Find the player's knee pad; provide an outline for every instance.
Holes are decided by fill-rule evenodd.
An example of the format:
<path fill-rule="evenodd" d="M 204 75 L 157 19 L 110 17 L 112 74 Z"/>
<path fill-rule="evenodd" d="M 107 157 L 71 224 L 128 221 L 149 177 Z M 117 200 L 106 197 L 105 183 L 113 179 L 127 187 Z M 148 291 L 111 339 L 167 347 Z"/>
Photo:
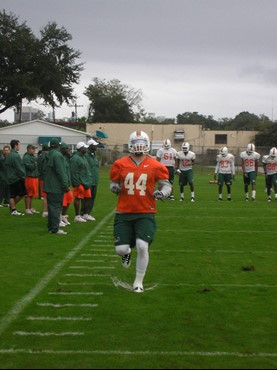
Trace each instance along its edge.
<path fill-rule="evenodd" d="M 145 241 L 141 239 L 136 239 L 136 245 L 137 251 L 139 254 L 143 254 L 148 253 L 148 248 L 149 244 Z"/>
<path fill-rule="evenodd" d="M 129 251 L 130 245 L 119 245 L 115 247 L 116 253 L 121 256 L 123 256 L 129 253 Z"/>

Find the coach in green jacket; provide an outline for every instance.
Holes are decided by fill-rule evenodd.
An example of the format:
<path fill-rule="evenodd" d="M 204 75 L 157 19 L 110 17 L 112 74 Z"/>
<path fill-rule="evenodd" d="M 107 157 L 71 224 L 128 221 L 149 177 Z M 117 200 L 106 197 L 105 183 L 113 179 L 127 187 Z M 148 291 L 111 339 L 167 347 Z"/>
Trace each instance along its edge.
<path fill-rule="evenodd" d="M 69 191 L 68 182 L 65 165 L 64 159 L 62 154 L 60 153 L 59 148 L 60 143 L 59 143 L 58 139 L 54 138 L 50 142 L 50 147 L 48 151 L 47 157 L 46 174 L 45 172 L 44 190 L 47 194 L 48 210 L 48 229 L 49 233 L 58 234 L 67 234 L 63 230 L 59 230 L 60 217 L 62 210 L 62 206 L 64 194 Z"/>

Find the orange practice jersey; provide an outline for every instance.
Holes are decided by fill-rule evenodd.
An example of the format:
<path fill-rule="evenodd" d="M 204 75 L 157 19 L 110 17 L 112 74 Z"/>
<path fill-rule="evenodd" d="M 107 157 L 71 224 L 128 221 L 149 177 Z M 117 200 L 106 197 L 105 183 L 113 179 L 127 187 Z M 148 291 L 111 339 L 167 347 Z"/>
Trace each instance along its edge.
<path fill-rule="evenodd" d="M 119 182 L 121 186 L 121 190 L 118 197 L 118 201 L 116 210 L 119 212 L 128 213 L 156 213 L 156 200 L 152 195 L 155 189 L 155 185 L 158 180 L 167 179 L 169 178 L 168 170 L 165 166 L 156 160 L 148 156 L 137 166 L 129 155 L 114 162 L 111 170 L 110 177 L 111 181 L 115 182 Z"/>

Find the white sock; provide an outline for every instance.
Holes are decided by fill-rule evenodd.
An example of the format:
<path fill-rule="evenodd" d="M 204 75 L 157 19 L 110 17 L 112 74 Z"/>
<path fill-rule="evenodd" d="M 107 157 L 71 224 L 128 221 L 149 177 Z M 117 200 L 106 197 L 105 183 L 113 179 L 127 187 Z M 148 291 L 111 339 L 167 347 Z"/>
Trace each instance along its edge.
<path fill-rule="evenodd" d="M 192 193 L 191 191 L 191 197 L 194 198 L 195 196 L 194 190 Z"/>
<path fill-rule="evenodd" d="M 180 194 L 181 198 L 184 198 L 184 193 L 182 193 Z"/>
<path fill-rule="evenodd" d="M 222 199 L 222 194 L 219 194 L 219 198 Z"/>
<path fill-rule="evenodd" d="M 256 191 L 254 189 L 252 192 L 252 198 L 255 198 L 256 196 Z"/>
<path fill-rule="evenodd" d="M 249 193 L 247 193 L 249 192 L 245 193 L 246 198 L 250 197 L 249 196 Z"/>
<path fill-rule="evenodd" d="M 142 286 L 144 277 L 146 272 L 149 261 L 148 244 L 148 243 L 140 239 L 137 239 L 136 242 L 137 255 L 136 264 L 136 277 L 134 282 L 134 286 L 138 285 Z"/>

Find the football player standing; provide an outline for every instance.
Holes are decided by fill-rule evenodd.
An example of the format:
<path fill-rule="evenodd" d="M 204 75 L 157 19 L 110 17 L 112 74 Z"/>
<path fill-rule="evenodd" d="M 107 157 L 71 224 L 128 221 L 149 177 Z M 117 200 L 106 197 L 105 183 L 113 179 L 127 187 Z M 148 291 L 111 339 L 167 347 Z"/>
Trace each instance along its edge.
<path fill-rule="evenodd" d="M 180 196 L 180 201 L 184 201 L 184 187 L 188 184 L 189 184 L 191 192 L 191 202 L 195 202 L 194 182 L 192 166 L 194 165 L 195 160 L 196 156 L 194 152 L 190 151 L 189 152 L 190 145 L 186 142 L 181 145 L 182 150 L 177 152 L 176 165 L 176 171 L 179 176 Z"/>
<path fill-rule="evenodd" d="M 251 183 L 252 189 L 252 201 L 255 201 L 256 197 L 256 179 L 258 172 L 258 163 L 260 158 L 260 154 L 256 152 L 255 151 L 255 145 L 253 144 L 248 144 L 247 147 L 246 151 L 241 152 L 240 156 L 241 158 L 241 163 L 243 174 L 244 184 L 245 196 L 245 200 L 248 202 L 249 198 L 248 188 Z"/>
<path fill-rule="evenodd" d="M 169 199 L 174 200 L 173 189 L 174 178 L 175 166 L 175 161 L 177 153 L 175 149 L 171 147 L 171 143 L 169 139 L 165 139 L 163 143 L 163 147 L 159 149 L 156 156 L 157 160 L 161 162 L 168 169 L 169 175 L 169 180 L 172 185 L 172 191 L 170 197 L 169 195 Z"/>
<path fill-rule="evenodd" d="M 156 211 L 156 199 L 162 199 L 168 197 L 171 193 L 172 187 L 168 179 L 169 176 L 167 168 L 162 164 L 148 155 L 150 148 L 150 143 L 148 135 L 142 131 L 135 131 L 130 135 L 128 143 L 128 149 L 131 154 L 120 159 L 114 162 L 110 174 L 110 188 L 113 193 L 118 194 L 118 199 L 114 223 L 114 236 L 116 253 L 122 257 L 122 263 L 123 267 L 129 267 L 131 262 L 131 248 L 135 246 L 137 250 L 136 269 L 136 276 L 133 285 L 133 291 L 139 293 L 144 292 L 143 282 L 149 261 L 149 256 L 148 247 L 153 240 L 156 229 L 155 215 Z M 158 189 L 154 190 L 157 183 Z"/>
<path fill-rule="evenodd" d="M 263 156 L 262 160 L 264 171 L 265 177 L 266 175 L 267 192 L 268 198 L 268 202 L 271 202 L 271 190 L 272 186 L 274 188 L 275 196 L 275 200 L 277 200 L 277 149 L 274 147 L 270 149 L 269 155 L 267 155 Z"/>
<path fill-rule="evenodd" d="M 228 152 L 228 147 L 224 147 L 219 150 L 221 151 L 220 152 L 218 156 L 217 154 L 217 162 L 214 175 L 214 179 L 216 180 L 217 174 L 218 172 L 218 181 L 219 189 L 218 187 L 219 197 L 219 201 L 222 201 L 222 192 L 224 183 L 226 184 L 228 196 L 227 197 L 228 201 L 231 201 L 231 190 L 232 182 L 235 178 L 235 171 L 234 158 L 233 154 L 229 153 Z"/>

